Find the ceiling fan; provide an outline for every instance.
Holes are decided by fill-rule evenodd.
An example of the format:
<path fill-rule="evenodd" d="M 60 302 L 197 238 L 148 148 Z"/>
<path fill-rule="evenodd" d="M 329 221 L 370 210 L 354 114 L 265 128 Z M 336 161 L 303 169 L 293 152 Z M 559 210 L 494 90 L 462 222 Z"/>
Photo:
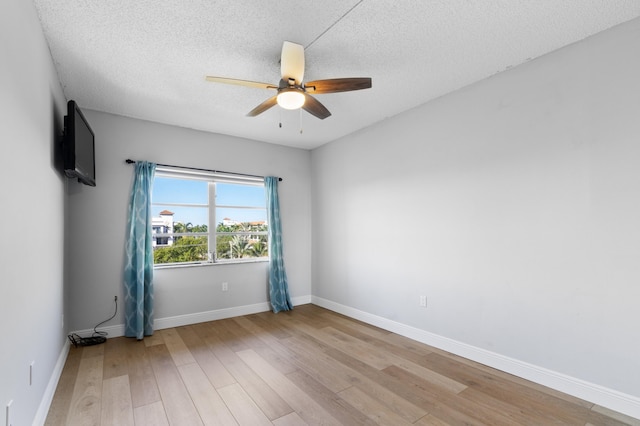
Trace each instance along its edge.
<path fill-rule="evenodd" d="M 221 83 L 276 90 L 277 94 L 264 101 L 248 113 L 247 116 L 253 117 L 262 113 L 277 104 L 286 109 L 296 109 L 301 108 L 320 119 L 324 119 L 332 115 L 327 108 L 310 94 L 322 94 L 351 91 L 371 88 L 371 78 L 342 78 L 318 80 L 303 83 L 304 67 L 304 49 L 302 45 L 285 41 L 282 48 L 281 57 L 281 80 L 277 86 L 272 84 L 213 76 L 207 76 L 206 81 Z"/>

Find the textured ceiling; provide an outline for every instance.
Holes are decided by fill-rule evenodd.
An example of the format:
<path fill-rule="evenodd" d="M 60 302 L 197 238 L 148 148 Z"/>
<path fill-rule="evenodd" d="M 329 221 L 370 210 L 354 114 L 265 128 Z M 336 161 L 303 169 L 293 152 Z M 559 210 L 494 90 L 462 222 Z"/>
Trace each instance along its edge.
<path fill-rule="evenodd" d="M 640 15 L 640 0 L 392 0 L 254 1 L 84 0 L 34 0 L 65 95 L 85 108 L 179 126 L 308 149 L 313 148 L 492 75 L 518 65 Z M 372 89 L 316 96 L 334 115 L 322 121 L 304 112 L 283 110 L 277 106 L 252 119 L 245 114 L 274 93 L 268 90 L 206 82 L 206 74 L 278 84 L 280 76 L 279 56 L 284 39 L 304 45 L 306 61 L 305 80 L 346 77 L 372 77 Z"/>

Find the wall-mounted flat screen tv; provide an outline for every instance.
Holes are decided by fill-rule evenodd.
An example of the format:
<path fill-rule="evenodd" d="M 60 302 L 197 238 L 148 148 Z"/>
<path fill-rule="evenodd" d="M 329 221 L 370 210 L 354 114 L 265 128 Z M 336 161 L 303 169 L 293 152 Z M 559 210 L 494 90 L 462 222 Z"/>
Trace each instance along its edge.
<path fill-rule="evenodd" d="M 69 100 L 67 106 L 67 114 L 64 119 L 63 153 L 64 171 L 66 176 L 70 178 L 77 178 L 79 182 L 91 186 L 96 186 L 95 159 L 95 138 L 94 133 L 82 112 L 75 101 Z"/>

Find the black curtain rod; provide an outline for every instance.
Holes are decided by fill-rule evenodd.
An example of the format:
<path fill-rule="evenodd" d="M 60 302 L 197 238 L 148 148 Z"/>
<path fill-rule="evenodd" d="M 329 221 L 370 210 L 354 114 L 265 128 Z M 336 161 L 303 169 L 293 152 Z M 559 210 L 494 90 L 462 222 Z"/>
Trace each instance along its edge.
<path fill-rule="evenodd" d="M 256 175 L 246 174 L 231 172 L 227 172 L 216 170 L 207 169 L 190 167 L 178 166 L 166 164 L 156 163 L 157 166 L 172 167 L 185 169 L 192 170 L 208 172 L 242 176 L 260 178 L 264 178 L 264 176 L 260 176 Z M 128 164 L 135 164 L 136 162 L 135 160 L 127 159 L 124 161 Z M 284 180 L 278 176 L 278 180 L 280 181 Z"/>

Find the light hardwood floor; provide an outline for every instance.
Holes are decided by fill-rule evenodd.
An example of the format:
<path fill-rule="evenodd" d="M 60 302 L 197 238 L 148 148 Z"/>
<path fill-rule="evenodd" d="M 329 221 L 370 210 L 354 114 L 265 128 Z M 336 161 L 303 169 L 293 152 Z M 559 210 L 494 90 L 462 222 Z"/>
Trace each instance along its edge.
<path fill-rule="evenodd" d="M 274 314 L 269 312 L 157 331 L 153 336 L 142 341 L 122 337 L 109 339 L 105 344 L 81 348 L 71 348 L 47 418 L 46 425 L 154 425 L 316 425 L 357 425 L 362 424 L 409 425 L 541 425 L 560 424 L 583 425 L 639 425 L 639 421 L 476 363 L 312 305 L 302 305 L 289 312 Z"/>

